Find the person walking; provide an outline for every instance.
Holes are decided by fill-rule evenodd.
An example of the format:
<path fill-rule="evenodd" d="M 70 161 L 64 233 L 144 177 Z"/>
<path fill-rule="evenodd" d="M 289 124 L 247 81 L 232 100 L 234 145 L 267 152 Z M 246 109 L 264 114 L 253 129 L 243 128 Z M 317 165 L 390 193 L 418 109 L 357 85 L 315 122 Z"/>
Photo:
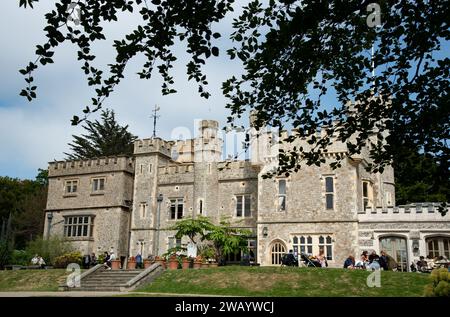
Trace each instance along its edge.
<path fill-rule="evenodd" d="M 138 253 L 135 258 L 136 262 L 136 268 L 140 269 L 143 268 L 142 263 L 142 257 L 140 253 Z"/>

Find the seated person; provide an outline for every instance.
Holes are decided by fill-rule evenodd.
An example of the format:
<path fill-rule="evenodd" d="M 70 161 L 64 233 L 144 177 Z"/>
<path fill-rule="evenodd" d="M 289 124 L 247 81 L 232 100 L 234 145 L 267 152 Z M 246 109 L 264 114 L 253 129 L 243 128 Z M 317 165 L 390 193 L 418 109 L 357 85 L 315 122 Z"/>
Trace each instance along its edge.
<path fill-rule="evenodd" d="M 428 266 L 427 261 L 426 262 L 424 256 L 420 256 L 419 261 L 417 263 L 417 269 L 420 271 L 424 271 L 428 270 Z"/>
<path fill-rule="evenodd" d="M 344 268 L 348 268 L 350 269 L 355 267 L 355 259 L 352 255 L 348 255 L 350 256 L 345 260 L 343 268 L 344 266 Z"/>
<path fill-rule="evenodd" d="M 297 261 L 296 260 L 292 250 L 290 250 L 289 253 L 284 255 L 282 261 L 283 264 L 287 266 L 293 266 L 298 265 Z"/>

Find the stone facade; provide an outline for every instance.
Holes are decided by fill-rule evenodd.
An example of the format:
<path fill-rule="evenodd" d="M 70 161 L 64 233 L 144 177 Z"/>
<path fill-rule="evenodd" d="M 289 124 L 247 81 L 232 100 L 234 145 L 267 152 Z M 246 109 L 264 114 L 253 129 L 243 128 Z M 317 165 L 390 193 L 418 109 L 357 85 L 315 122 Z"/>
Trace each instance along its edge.
<path fill-rule="evenodd" d="M 437 206 L 432 204 L 395 207 L 394 172 L 390 166 L 381 173 L 371 174 L 366 171 L 369 147 L 365 148 L 359 155 L 344 159 L 340 168 L 332 170 L 327 163 L 346 152 L 346 145 L 336 141 L 323 156 L 326 162 L 320 166 L 302 166 L 301 170 L 286 177 L 262 178 L 265 173 L 276 167 L 279 146 L 276 135 L 266 130 L 251 130 L 251 161 L 222 160 L 222 141 L 218 135 L 218 122 L 204 119 L 199 126 L 199 136 L 194 139 L 179 141 L 167 141 L 157 138 L 136 141 L 132 158 L 122 157 L 94 160 L 49 163 L 49 190 L 45 234 L 66 235 L 84 253 L 109 251 L 113 247 L 121 257 L 140 253 L 144 256 L 162 254 L 174 243 L 174 232 L 167 230 L 180 217 L 195 217 L 200 214 L 209 217 L 216 223 L 226 216 L 234 226 L 249 229 L 253 232 L 252 240 L 254 260 L 263 265 L 278 265 L 282 253 L 290 250 L 315 254 L 324 249 L 330 266 L 340 267 L 349 254 L 357 256 L 364 250 L 380 251 L 385 248 L 408 263 L 429 252 L 428 239 L 435 237 L 440 241 L 437 245 L 441 248 L 450 237 L 450 213 L 443 217 L 437 213 Z M 94 189 L 100 177 L 104 179 L 104 188 L 100 191 Z M 288 146 L 308 146 L 302 139 Z M 71 192 L 72 181 L 76 181 L 76 192 Z M 73 229 L 82 231 L 80 235 L 73 236 Z M 68 222 L 77 217 L 77 225 Z M 288 132 L 282 131 L 281 136 L 286 137 Z M 79 221 L 84 222 L 78 230 Z"/>

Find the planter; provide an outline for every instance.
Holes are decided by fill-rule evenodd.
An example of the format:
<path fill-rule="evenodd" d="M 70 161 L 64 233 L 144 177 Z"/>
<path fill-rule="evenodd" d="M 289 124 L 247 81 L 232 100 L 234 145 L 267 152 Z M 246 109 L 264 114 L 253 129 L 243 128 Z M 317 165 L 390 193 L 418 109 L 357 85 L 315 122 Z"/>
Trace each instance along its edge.
<path fill-rule="evenodd" d="M 189 269 L 190 264 L 190 260 L 186 258 L 183 258 L 182 263 L 182 269 Z"/>
<path fill-rule="evenodd" d="M 136 261 L 128 261 L 127 265 L 127 269 L 131 270 L 136 269 Z"/>
<path fill-rule="evenodd" d="M 209 267 L 213 268 L 217 268 L 218 267 L 218 263 L 216 262 L 211 262 L 209 265 Z"/>
<path fill-rule="evenodd" d="M 209 268 L 209 263 L 205 262 L 204 261 L 201 265 L 201 267 L 202 269 L 207 268 Z"/>
<path fill-rule="evenodd" d="M 121 261 L 119 260 L 112 260 L 111 263 L 111 269 L 114 270 L 118 270 L 120 269 Z"/>
<path fill-rule="evenodd" d="M 166 262 L 165 259 L 161 258 L 158 259 L 156 259 L 155 262 L 156 263 L 162 264 L 161 265 L 165 270 L 166 266 Z"/>
<path fill-rule="evenodd" d="M 200 261 L 194 261 L 193 268 L 196 269 L 200 269 L 202 266 L 202 262 Z"/>
<path fill-rule="evenodd" d="M 144 269 L 146 269 L 152 265 L 153 263 L 153 261 L 147 259 L 145 260 L 144 261 Z"/>
<path fill-rule="evenodd" d="M 179 263 L 177 258 L 175 257 L 173 258 L 169 258 L 169 263 L 168 263 L 169 265 L 168 266 L 169 270 L 174 270 L 178 269 L 178 265 Z"/>

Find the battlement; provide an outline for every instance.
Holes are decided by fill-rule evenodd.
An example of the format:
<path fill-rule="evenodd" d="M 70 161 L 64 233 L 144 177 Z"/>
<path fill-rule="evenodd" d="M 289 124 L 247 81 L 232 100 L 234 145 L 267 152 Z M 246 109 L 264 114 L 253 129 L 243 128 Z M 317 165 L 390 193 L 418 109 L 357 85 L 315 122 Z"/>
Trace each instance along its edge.
<path fill-rule="evenodd" d="M 414 203 L 414 204 L 395 206 L 384 208 L 380 207 L 372 208 L 368 207 L 365 211 L 359 211 L 358 214 L 359 221 L 391 221 L 389 220 L 395 221 L 399 220 L 408 221 L 428 221 L 445 220 L 450 221 L 450 215 L 448 206 L 447 208 L 447 214 L 443 217 L 438 210 L 441 203 Z"/>
<path fill-rule="evenodd" d="M 192 164 L 167 164 L 169 165 L 160 166 L 158 167 L 158 171 L 159 175 L 167 175 L 167 174 L 171 175 L 180 174 L 193 173 L 194 171 L 194 165 Z"/>
<path fill-rule="evenodd" d="M 219 173 L 219 180 L 243 179 L 248 178 L 257 178 L 259 173 L 259 169 L 252 165 L 252 161 L 246 161 L 241 160 L 239 161 L 226 161 L 218 162 L 217 166 Z"/>
<path fill-rule="evenodd" d="M 49 162 L 49 177 L 83 174 L 98 173 L 116 171 L 125 171 L 130 173 L 134 173 L 134 161 L 132 158 L 125 156 L 117 156 L 113 157 L 104 157 L 92 159 L 80 160 L 61 161 Z"/>
<path fill-rule="evenodd" d="M 134 153 L 135 155 L 139 154 L 160 153 L 169 157 L 171 157 L 171 150 L 174 143 L 173 141 L 166 141 L 160 138 L 148 138 L 150 139 L 137 140 L 134 144 Z"/>

